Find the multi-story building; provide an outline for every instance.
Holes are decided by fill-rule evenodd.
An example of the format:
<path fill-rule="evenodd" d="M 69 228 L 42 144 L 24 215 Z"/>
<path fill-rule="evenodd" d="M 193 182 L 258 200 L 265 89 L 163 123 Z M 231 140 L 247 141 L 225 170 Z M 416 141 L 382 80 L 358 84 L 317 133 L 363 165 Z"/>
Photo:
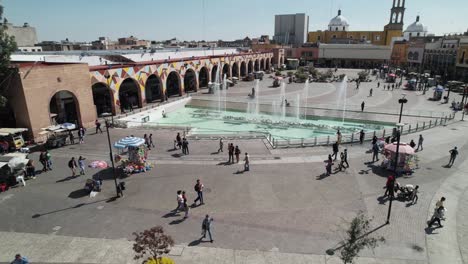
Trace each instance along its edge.
<path fill-rule="evenodd" d="M 321 30 L 310 32 L 308 34 L 308 42 L 316 42 L 330 44 L 365 44 L 384 45 L 389 46 L 395 38 L 403 37 L 403 20 L 405 8 L 405 0 L 394 0 L 389 22 L 385 27 L 383 31 L 349 31 L 350 24 L 346 18 L 342 15 L 341 10 L 338 10 L 338 15 L 331 19 L 326 30 Z"/>
<path fill-rule="evenodd" d="M 456 73 L 456 69 L 457 53 L 459 46 L 460 37 L 456 36 L 444 36 L 444 37 L 430 42 L 426 43 L 424 53 L 423 65 L 423 69 L 429 71 L 433 75 L 440 75 L 444 81 L 455 78 Z"/>
<path fill-rule="evenodd" d="M 392 51 L 390 58 L 390 61 L 391 65 L 398 66 L 406 66 L 408 54 L 407 49 L 408 51 L 408 44 L 407 40 L 397 40 L 399 41 L 394 41 Z"/>
<path fill-rule="evenodd" d="M 275 17 L 275 33 L 273 39 L 279 44 L 288 45 L 292 45 L 298 47 L 302 46 L 307 40 L 307 36 L 309 27 L 309 18 L 306 14 L 302 13 L 297 14 L 277 15 Z"/>
<path fill-rule="evenodd" d="M 23 26 L 16 26 L 12 24 L 5 21 L 5 23 L 0 22 L 0 26 L 5 27 L 5 31 L 9 36 L 13 36 L 17 45 L 18 50 L 24 52 L 31 52 L 42 51 L 42 48 L 37 46 L 38 40 L 36 30 L 35 28 L 30 26 L 28 23 L 24 23 Z"/>
<path fill-rule="evenodd" d="M 456 65 L 456 71 L 457 79 L 461 80 L 465 82 L 468 82 L 468 30 L 465 36 L 460 39 L 457 58 Z"/>

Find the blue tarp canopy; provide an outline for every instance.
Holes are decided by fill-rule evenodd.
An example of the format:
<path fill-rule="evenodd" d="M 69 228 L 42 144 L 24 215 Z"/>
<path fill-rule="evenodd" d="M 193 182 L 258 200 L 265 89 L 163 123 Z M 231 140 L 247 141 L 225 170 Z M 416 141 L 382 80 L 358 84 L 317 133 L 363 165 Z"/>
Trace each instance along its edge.
<path fill-rule="evenodd" d="M 146 141 L 142 138 L 134 137 L 126 137 L 114 143 L 114 147 L 120 149 L 126 148 L 129 147 L 138 147 L 144 144 L 145 142 Z"/>

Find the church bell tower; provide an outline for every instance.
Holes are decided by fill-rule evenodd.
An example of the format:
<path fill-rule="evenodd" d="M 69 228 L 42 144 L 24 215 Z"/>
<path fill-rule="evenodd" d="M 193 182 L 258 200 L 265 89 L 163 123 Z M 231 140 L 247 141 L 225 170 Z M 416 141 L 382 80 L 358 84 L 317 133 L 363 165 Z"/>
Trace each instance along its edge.
<path fill-rule="evenodd" d="M 386 45 L 390 45 L 393 37 L 400 37 L 402 36 L 403 28 L 403 23 L 405 8 L 405 0 L 393 0 L 393 5 L 391 9 L 390 20 L 388 24 L 384 27 L 386 41 Z"/>

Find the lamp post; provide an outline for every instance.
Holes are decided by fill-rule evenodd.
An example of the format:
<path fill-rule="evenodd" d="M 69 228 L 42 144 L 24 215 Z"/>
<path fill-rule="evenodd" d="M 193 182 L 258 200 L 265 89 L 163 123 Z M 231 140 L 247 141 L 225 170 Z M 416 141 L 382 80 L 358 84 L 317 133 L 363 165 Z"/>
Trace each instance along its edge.
<path fill-rule="evenodd" d="M 400 112 L 399 117 L 399 122 L 395 125 L 398 127 L 397 132 L 397 144 L 395 158 L 394 164 L 394 168 L 393 168 L 395 175 L 396 179 L 397 167 L 398 169 L 399 151 L 400 141 L 402 129 L 404 125 L 404 124 L 401 123 L 403 108 L 404 104 L 408 102 L 409 101 L 405 98 L 405 94 L 402 94 L 403 97 L 398 100 L 399 104 L 401 104 Z M 390 200 L 387 217 L 387 221 L 386 224 L 390 224 L 390 220 L 391 212 L 393 197 L 393 189 L 390 194 Z"/>
<path fill-rule="evenodd" d="M 113 117 L 114 115 L 112 107 L 112 101 L 111 103 L 111 110 L 109 114 L 105 113 L 104 113 L 100 116 L 111 116 L 111 120 L 112 128 L 114 125 L 114 121 Z M 106 71 L 104 75 L 105 79 L 106 78 L 107 83 L 107 87 L 110 91 L 110 85 L 111 77 L 108 71 Z M 109 129 L 108 125 L 106 128 Z M 111 90 L 110 92 L 112 92 Z M 112 96 L 111 99 L 112 100 Z"/>
<path fill-rule="evenodd" d="M 110 139 L 109 124 L 108 125 L 106 121 L 106 130 L 108 142 L 109 149 L 109 153 L 112 166 L 112 173 L 114 180 L 116 191 L 116 197 L 119 197 L 119 191 L 118 184 L 116 176 L 114 160 L 113 155 L 111 141 Z"/>

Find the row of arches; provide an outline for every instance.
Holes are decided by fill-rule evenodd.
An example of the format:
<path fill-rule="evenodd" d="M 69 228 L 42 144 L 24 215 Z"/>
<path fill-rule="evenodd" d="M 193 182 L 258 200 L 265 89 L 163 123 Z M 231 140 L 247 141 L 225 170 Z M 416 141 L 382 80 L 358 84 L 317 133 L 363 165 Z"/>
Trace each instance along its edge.
<path fill-rule="evenodd" d="M 154 74 L 150 75 L 146 81 L 144 90 L 146 103 L 151 103 L 160 101 L 164 101 L 168 98 L 174 96 L 179 96 L 185 93 L 197 92 L 199 88 L 207 88 L 210 81 L 219 82 L 224 76 L 241 78 L 252 72 L 269 69 L 271 64 L 270 59 L 256 59 L 258 60 L 245 62 L 234 62 L 232 65 L 225 63 L 219 72 L 218 68 L 218 64 L 213 65 L 211 71 L 206 67 L 200 68 L 197 79 L 197 73 L 192 69 L 187 69 L 182 77 L 175 71 L 170 72 L 166 78 L 166 91 L 164 94 L 163 84 L 161 78 Z M 139 85 L 133 78 L 127 78 L 122 82 L 120 86 L 117 100 L 115 100 L 113 92 L 108 85 L 102 82 L 96 83 L 92 86 L 93 101 L 96 106 L 97 115 L 100 116 L 105 113 L 116 114 L 116 107 L 115 103 L 116 101 L 121 112 L 127 111 L 131 111 L 135 108 L 141 108 L 144 102 Z M 182 81 L 184 89 L 182 90 Z"/>

